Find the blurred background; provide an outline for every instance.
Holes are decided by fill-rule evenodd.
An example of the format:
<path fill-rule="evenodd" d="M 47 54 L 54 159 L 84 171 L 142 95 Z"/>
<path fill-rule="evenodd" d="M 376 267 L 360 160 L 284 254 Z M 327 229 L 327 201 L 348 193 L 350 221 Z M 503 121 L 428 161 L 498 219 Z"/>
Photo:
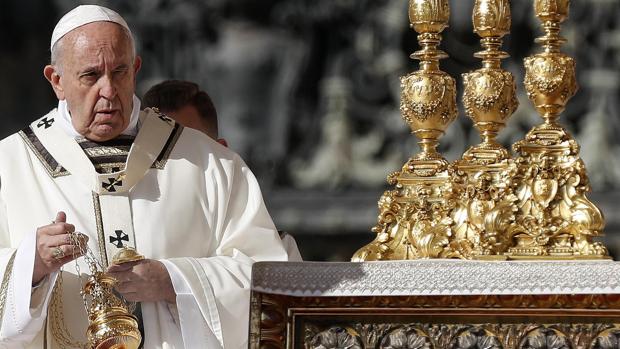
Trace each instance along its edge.
<path fill-rule="evenodd" d="M 140 97 L 153 83 L 172 78 L 196 81 L 212 96 L 219 114 L 221 135 L 249 164 L 261 184 L 265 200 L 278 228 L 294 236 L 305 260 L 348 260 L 354 252 L 375 237 L 369 230 L 376 222 L 378 197 L 386 188 L 385 175 L 399 169 L 408 157 L 418 152 L 416 141 L 399 115 L 399 77 L 417 68 L 417 63 L 407 57 L 417 49 L 416 34 L 408 28 L 407 0 L 134 0 L 129 1 L 5 0 L 0 15 L 0 65 L 3 71 L 0 83 L 0 137 L 6 137 L 52 109 L 57 102 L 41 71 L 49 59 L 49 42 L 53 26 L 62 15 L 78 4 L 99 4 L 114 9 L 126 18 L 134 33 L 143 63 L 136 92 Z M 561 119 L 580 144 L 593 189 L 590 197 L 604 212 L 607 223 L 605 242 L 615 256 L 620 256 L 620 105 L 620 0 L 574 0 L 562 33 L 568 40 L 563 51 L 576 58 L 580 88 Z M 501 141 L 507 146 L 522 138 L 530 127 L 541 122 L 523 91 L 523 58 L 537 50 L 532 41 L 540 35 L 539 24 L 533 13 L 531 0 L 512 1 L 512 33 L 505 38 L 504 48 L 511 56 L 503 65 L 517 77 L 520 106 L 501 135 Z M 472 33 L 471 16 L 473 0 L 451 0 L 451 26 L 445 31 L 442 47 L 451 57 L 441 62 L 442 68 L 455 77 L 462 94 L 461 74 L 481 67 L 473 55 L 479 48 L 479 38 Z M 479 139 L 459 101 L 459 117 L 441 140 L 441 150 L 449 160 L 454 160 Z"/>

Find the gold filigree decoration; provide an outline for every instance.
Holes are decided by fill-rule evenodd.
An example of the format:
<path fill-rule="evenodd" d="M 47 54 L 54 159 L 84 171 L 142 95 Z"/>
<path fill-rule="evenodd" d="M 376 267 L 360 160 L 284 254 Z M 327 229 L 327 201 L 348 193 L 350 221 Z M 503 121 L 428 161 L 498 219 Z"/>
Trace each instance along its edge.
<path fill-rule="evenodd" d="M 557 121 L 568 101 L 577 91 L 574 60 L 559 50 L 565 41 L 560 35 L 560 25 L 568 16 L 569 0 L 535 0 L 536 15 L 542 23 L 544 35 L 535 41 L 543 46 L 542 52 L 525 59 L 526 74 L 524 82 L 528 95 L 544 122 L 528 132 L 524 139 L 513 144 L 514 157 L 495 139 L 518 106 L 514 76 L 501 68 L 501 60 L 509 56 L 501 50 L 503 36 L 509 33 L 511 20 L 509 0 L 475 0 L 472 18 L 475 32 L 480 36 L 483 50 L 475 54 L 482 62 L 482 68 L 464 75 L 463 102 L 467 113 L 480 133 L 483 142 L 469 148 L 460 159 L 450 165 L 437 150 L 439 139 L 455 116 L 454 80 L 439 69 L 439 60 L 448 56 L 438 48 L 442 32 L 447 26 L 449 11 L 447 1 L 410 0 L 409 11 L 411 25 L 419 34 L 418 39 L 421 49 L 411 56 L 420 60 L 420 69 L 402 78 L 401 114 L 419 140 L 422 151 L 410 158 L 399 171 L 390 175 L 387 182 L 396 187 L 385 193 L 379 202 L 379 219 L 372 231 L 377 234 L 376 239 L 353 255 L 353 261 L 431 258 L 495 259 L 592 259 L 609 258 L 607 248 L 593 238 L 603 235 L 604 221 L 602 213 L 585 195 L 590 189 L 584 164 L 579 155 L 579 145 Z"/>
<path fill-rule="evenodd" d="M 449 213 L 454 204 L 451 181 L 448 172 L 448 163 L 437 150 L 438 140 L 448 126 L 456 118 L 456 83 L 454 79 L 439 69 L 439 60 L 448 56 L 438 48 L 442 38 L 440 34 L 448 25 L 449 13 L 449 0 L 411 0 L 409 4 L 409 15 L 412 28 L 419 33 L 418 39 L 421 49 L 411 56 L 420 61 L 420 70 L 401 78 L 401 114 L 419 141 L 421 152 L 409 159 L 399 172 L 390 175 L 387 180 L 396 189 L 385 192 L 379 201 L 379 213 L 378 224 L 372 229 L 377 235 L 374 241 L 356 252 L 351 260 L 357 261 L 395 259 L 435 258 L 444 256 L 451 234 L 451 218 Z"/>
<path fill-rule="evenodd" d="M 560 45 L 566 41 L 559 34 L 561 22 L 565 20 L 568 14 L 569 0 L 536 0 L 535 5 L 536 15 L 541 20 L 545 35 L 535 40 L 543 46 L 544 51 L 525 60 L 526 75 L 525 84 L 530 99 L 545 122 L 535 127 L 526 135 L 525 139 L 514 144 L 513 149 L 518 154 L 516 161 L 518 169 L 513 182 L 514 190 L 518 198 L 519 209 L 516 214 L 516 223 L 525 229 L 514 235 L 516 245 L 510 248 L 507 254 L 512 258 L 608 258 L 608 251 L 601 243 L 592 241 L 594 237 L 603 235 L 604 219 L 599 209 L 587 199 L 586 194 L 590 189 L 584 163 L 579 157 L 579 146 L 566 130 L 557 122 L 568 101 L 577 91 L 574 59 L 560 52 Z"/>
<path fill-rule="evenodd" d="M 569 338 L 562 332 L 560 330 L 549 327 L 541 327 L 533 330 L 525 335 L 520 343 L 519 348 L 538 349 L 569 349 L 572 347 Z"/>
<path fill-rule="evenodd" d="M 323 331 L 317 333 L 316 327 L 310 326 L 306 328 L 306 333 L 305 347 L 309 349 L 362 349 L 364 348 L 359 335 L 356 331 L 349 327 L 343 327 L 335 326 Z"/>
<path fill-rule="evenodd" d="M 434 348 L 431 337 L 418 327 L 413 325 L 409 325 L 397 329 L 390 332 L 384 336 L 380 343 L 380 348 L 389 349 L 430 349 Z"/>
<path fill-rule="evenodd" d="M 466 111 L 481 134 L 482 142 L 466 151 L 461 159 L 450 166 L 454 190 L 457 194 L 457 204 L 452 213 L 454 235 L 449 247 L 450 257 L 467 258 L 498 258 L 511 244 L 510 235 L 519 228 L 514 224 L 517 198 L 513 193 L 510 181 L 516 170 L 507 150 L 496 141 L 497 134 L 504 127 L 507 120 L 517 108 L 516 87 L 512 74 L 501 68 L 501 59 L 509 56 L 501 50 L 502 38 L 510 30 L 510 2 L 506 0 L 475 0 L 473 12 L 474 31 L 481 36 L 481 46 L 485 49 L 474 56 L 482 59 L 482 68 L 470 73 L 463 75 L 465 89 L 463 99 Z"/>

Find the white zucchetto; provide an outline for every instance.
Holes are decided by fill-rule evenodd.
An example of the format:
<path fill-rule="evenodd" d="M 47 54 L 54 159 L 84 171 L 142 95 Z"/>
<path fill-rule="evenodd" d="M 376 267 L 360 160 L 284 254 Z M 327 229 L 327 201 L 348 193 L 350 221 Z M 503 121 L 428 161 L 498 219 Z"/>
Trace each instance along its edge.
<path fill-rule="evenodd" d="M 80 5 L 69 12 L 62 17 L 54 28 L 51 39 L 50 50 L 52 49 L 56 42 L 69 32 L 83 25 L 95 22 L 104 21 L 116 23 L 123 27 L 131 34 L 131 32 L 125 20 L 116 12 L 108 8 L 96 5 Z"/>

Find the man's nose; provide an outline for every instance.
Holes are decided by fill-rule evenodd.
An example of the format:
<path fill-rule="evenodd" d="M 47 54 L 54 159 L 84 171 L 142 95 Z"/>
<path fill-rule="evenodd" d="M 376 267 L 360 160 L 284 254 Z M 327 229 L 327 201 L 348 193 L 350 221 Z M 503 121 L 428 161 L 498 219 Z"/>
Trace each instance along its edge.
<path fill-rule="evenodd" d="M 100 90 L 100 96 L 110 100 L 115 98 L 117 94 L 117 90 L 111 77 L 106 75 L 102 76 L 100 81 L 101 85 Z"/>

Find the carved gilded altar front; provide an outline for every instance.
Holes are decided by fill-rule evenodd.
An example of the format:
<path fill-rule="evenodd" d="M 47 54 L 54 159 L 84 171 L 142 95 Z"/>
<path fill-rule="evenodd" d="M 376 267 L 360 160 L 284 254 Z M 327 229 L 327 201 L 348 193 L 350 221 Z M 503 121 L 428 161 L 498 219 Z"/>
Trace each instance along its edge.
<path fill-rule="evenodd" d="M 607 261 L 521 262 L 428 260 L 416 261 L 350 263 L 289 263 L 265 262 L 255 264 L 253 272 L 250 329 L 250 349 L 384 349 L 407 348 L 464 349 L 484 348 L 521 349 L 617 349 L 620 343 L 620 264 Z"/>
<path fill-rule="evenodd" d="M 254 293 L 253 298 L 250 348 L 295 349 L 357 349 L 370 348 L 393 349 L 441 348 L 458 349 L 482 348 L 529 349 L 570 349 L 574 348 L 605 349 L 618 348 L 620 336 L 620 295 L 493 296 L 359 297 L 292 297 Z"/>

